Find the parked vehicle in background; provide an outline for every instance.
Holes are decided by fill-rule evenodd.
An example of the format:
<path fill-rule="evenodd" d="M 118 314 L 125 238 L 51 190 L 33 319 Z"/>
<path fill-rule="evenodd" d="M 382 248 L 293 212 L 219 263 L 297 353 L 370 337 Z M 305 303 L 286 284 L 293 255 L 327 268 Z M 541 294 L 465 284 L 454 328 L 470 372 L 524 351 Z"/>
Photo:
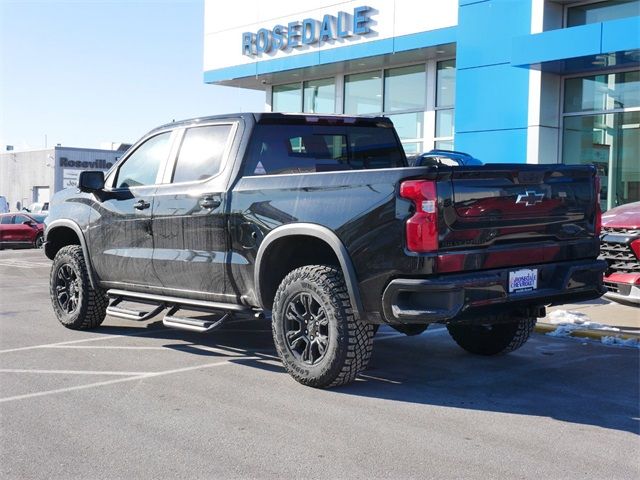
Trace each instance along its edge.
<path fill-rule="evenodd" d="M 607 290 L 605 297 L 617 302 L 631 305 L 640 306 L 640 202 L 635 202 L 614 208 L 604 213 L 602 219 L 601 258 L 607 261 L 608 266 L 604 279 L 604 284 Z"/>
<path fill-rule="evenodd" d="M 598 259 L 600 218 L 596 170 L 591 166 L 491 164 L 409 166 L 399 139 L 389 118 L 260 113 L 177 121 L 153 130 L 132 147 L 105 177 L 101 171 L 81 172 L 77 187 L 56 193 L 47 223 L 46 255 L 53 260 L 50 281 L 52 307 L 59 321 L 69 329 L 97 328 L 107 315 L 145 321 L 169 308 L 162 322 L 167 326 L 202 332 L 211 331 L 230 319 L 248 314 L 271 318 L 274 343 L 287 371 L 299 382 L 314 387 L 338 386 L 352 381 L 368 364 L 376 325 L 387 324 L 408 335 L 420 333 L 433 323 L 445 323 L 453 339 L 467 352 L 484 355 L 504 354 L 520 348 L 529 338 L 538 317 L 545 316 L 545 306 L 595 298 L 603 294 L 602 276 L 607 263 Z M 218 313 L 216 320 L 188 318 L 177 312 L 194 308 Z M 148 305 L 133 309 L 121 305 L 131 301 Z"/>
<path fill-rule="evenodd" d="M 9 212 L 9 206 L 8 202 L 4 196 L 0 196 L 0 214 Z"/>
<path fill-rule="evenodd" d="M 0 214 L 0 249 L 5 248 L 42 248 L 44 241 L 44 221 L 47 215 L 41 214 L 34 214 L 20 212 L 16 213 Z"/>
<path fill-rule="evenodd" d="M 48 213 L 49 207 L 49 202 L 39 203 L 35 202 L 37 203 L 33 203 L 27 207 L 23 208 L 23 211 L 25 211 L 29 213 Z"/>
<path fill-rule="evenodd" d="M 478 166 L 483 164 L 483 162 L 467 153 L 457 151 L 440 149 L 433 149 L 434 150 L 414 156 L 408 159 L 410 165 L 415 166 L 445 165 L 448 166 Z"/>

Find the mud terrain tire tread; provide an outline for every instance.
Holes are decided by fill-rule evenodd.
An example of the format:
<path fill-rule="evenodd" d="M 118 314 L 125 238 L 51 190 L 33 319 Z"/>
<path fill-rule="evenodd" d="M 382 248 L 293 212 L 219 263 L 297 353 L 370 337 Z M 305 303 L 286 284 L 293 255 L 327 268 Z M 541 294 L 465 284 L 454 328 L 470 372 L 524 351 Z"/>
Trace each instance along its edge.
<path fill-rule="evenodd" d="M 471 353 L 482 355 L 496 355 L 505 354 L 516 350 L 523 346 L 529 338 L 535 326 L 537 319 L 533 317 L 527 317 L 512 319 L 505 318 L 505 315 L 490 315 L 483 324 L 490 325 L 490 329 L 484 325 L 450 324 L 447 328 L 451 336 L 461 348 Z"/>
<path fill-rule="evenodd" d="M 102 324 L 106 315 L 106 309 L 108 305 L 108 298 L 105 291 L 99 288 L 94 289 L 91 284 L 87 267 L 81 246 L 77 245 L 69 245 L 60 249 L 55 256 L 51 270 L 50 281 L 50 294 L 54 311 L 61 324 L 70 329 L 83 330 L 96 328 Z M 78 308 L 70 314 L 63 312 L 56 300 L 55 277 L 58 267 L 65 263 L 73 266 L 80 279 L 80 295 Z"/>
<path fill-rule="evenodd" d="M 311 265 L 298 268 L 290 272 L 282 281 L 276 293 L 273 306 L 273 319 L 272 326 L 274 341 L 279 355 L 288 373 L 297 381 L 305 385 L 320 388 L 334 387 L 350 383 L 365 369 L 370 359 L 373 345 L 374 325 L 356 321 L 344 277 L 340 270 L 334 266 L 318 265 Z M 282 316 L 287 298 L 304 289 L 309 291 L 309 287 L 303 287 L 302 283 L 312 286 L 310 290 L 319 298 L 326 312 L 334 338 L 330 340 L 330 344 L 325 357 L 318 365 L 309 366 L 300 364 L 289 351 L 285 341 Z"/>

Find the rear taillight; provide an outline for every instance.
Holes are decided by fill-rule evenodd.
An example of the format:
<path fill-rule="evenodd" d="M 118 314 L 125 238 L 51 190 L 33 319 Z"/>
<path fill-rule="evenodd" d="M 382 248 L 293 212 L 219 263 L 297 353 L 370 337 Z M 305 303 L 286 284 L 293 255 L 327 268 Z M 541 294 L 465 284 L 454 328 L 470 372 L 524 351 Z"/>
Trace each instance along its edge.
<path fill-rule="evenodd" d="M 413 216 L 406 221 L 406 235 L 407 249 L 413 252 L 429 252 L 436 251 L 438 247 L 437 210 L 437 201 L 436 182 L 427 180 L 413 180 L 401 182 L 400 190 L 400 196 L 413 201 L 415 208 L 415 212 Z"/>
<path fill-rule="evenodd" d="M 600 181 L 600 177 L 596 174 L 594 183 L 595 197 L 595 236 L 600 236 L 601 232 L 602 224 L 602 211 L 600 205 L 600 188 L 601 186 Z"/>

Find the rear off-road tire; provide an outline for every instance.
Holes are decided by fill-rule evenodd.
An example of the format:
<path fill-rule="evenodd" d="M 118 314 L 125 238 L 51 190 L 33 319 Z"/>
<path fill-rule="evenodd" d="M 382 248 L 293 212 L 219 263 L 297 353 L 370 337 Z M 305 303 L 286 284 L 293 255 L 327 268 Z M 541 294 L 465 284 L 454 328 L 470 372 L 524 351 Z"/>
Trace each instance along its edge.
<path fill-rule="evenodd" d="M 272 327 L 275 346 L 287 372 L 297 381 L 305 385 L 320 388 L 334 387 L 352 382 L 358 374 L 365 369 L 371 356 L 374 332 L 373 325 L 356 320 L 343 275 L 339 269 L 333 266 L 311 265 L 298 268 L 290 272 L 281 283 L 275 296 L 272 313 Z"/>
<path fill-rule="evenodd" d="M 50 277 L 50 295 L 54 311 L 61 324 L 70 329 L 91 329 L 100 326 L 106 315 L 108 300 L 105 291 L 99 288 L 93 288 L 90 282 L 89 274 L 83 254 L 81 246 L 77 245 L 70 245 L 62 248 L 58 251 L 53 261 Z"/>
<path fill-rule="evenodd" d="M 525 317 L 508 320 L 495 315 L 486 317 L 486 321 L 481 324 L 449 324 L 447 328 L 451 336 L 461 348 L 471 353 L 488 356 L 508 353 L 516 350 L 525 344 L 534 328 L 537 320 L 535 317 Z"/>

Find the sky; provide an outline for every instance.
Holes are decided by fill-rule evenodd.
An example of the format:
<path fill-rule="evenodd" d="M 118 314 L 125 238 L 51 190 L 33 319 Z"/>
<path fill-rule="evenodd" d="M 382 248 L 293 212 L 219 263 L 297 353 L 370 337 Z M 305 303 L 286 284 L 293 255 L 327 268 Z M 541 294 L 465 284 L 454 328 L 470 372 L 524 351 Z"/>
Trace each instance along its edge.
<path fill-rule="evenodd" d="M 112 143 L 132 143 L 152 128 L 173 120 L 240 111 L 263 111 L 264 92 L 204 84 L 203 79 L 203 0 L 0 0 L 0 152 L 9 144 L 17 150 L 42 148 L 58 144 L 73 147 L 110 148 Z"/>

